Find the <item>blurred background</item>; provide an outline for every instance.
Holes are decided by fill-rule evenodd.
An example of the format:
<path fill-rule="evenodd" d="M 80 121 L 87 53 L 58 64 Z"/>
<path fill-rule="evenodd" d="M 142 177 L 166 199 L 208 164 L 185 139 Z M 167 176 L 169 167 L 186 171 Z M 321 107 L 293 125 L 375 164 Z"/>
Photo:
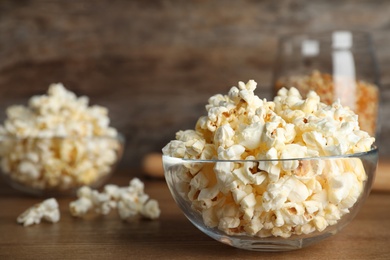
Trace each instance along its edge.
<path fill-rule="evenodd" d="M 127 143 L 122 166 L 138 167 L 145 154 L 158 151 L 175 136 L 175 132 L 181 129 L 193 128 L 198 117 L 203 114 L 208 97 L 217 93 L 225 93 L 239 81 L 256 80 L 258 84 L 257 95 L 268 99 L 272 98 L 272 78 L 277 50 L 278 37 L 287 33 L 338 30 L 364 30 L 372 33 L 376 56 L 380 70 L 381 93 L 382 103 L 380 109 L 381 134 L 377 142 L 382 156 L 390 156 L 389 116 L 390 112 L 390 51 L 390 3 L 385 0 L 343 0 L 335 1 L 303 0 L 259 1 L 247 0 L 239 1 L 219 0 L 209 1 L 149 0 L 139 1 L 111 0 L 89 1 L 50 1 L 28 0 L 12 1 L 0 0 L 0 121 L 4 120 L 6 107 L 13 104 L 25 104 L 30 96 L 45 93 L 50 83 L 62 82 L 68 89 L 79 95 L 89 96 L 91 104 L 103 105 L 109 109 L 112 125 L 126 136 Z"/>

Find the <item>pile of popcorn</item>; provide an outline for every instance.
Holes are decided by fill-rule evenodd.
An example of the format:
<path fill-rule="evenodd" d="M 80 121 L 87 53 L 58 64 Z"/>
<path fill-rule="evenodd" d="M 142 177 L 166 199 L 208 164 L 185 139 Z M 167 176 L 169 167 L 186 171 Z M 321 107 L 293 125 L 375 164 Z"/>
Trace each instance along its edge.
<path fill-rule="evenodd" d="M 41 190 L 52 189 L 65 190 L 84 185 L 92 185 L 109 174 L 121 151 L 121 147 L 116 130 L 109 126 L 108 110 L 100 106 L 88 106 L 88 97 L 78 97 L 73 93 L 65 89 L 62 84 L 51 84 L 46 95 L 34 96 L 28 101 L 28 106 L 16 105 L 9 107 L 6 112 L 7 116 L 4 124 L 0 126 L 0 151 L 2 172 L 9 178 L 26 187 Z"/>
<path fill-rule="evenodd" d="M 176 139 L 167 144 L 163 149 L 164 156 L 187 159 L 208 160 L 222 160 L 205 163 L 188 161 L 183 164 L 181 171 L 175 178 L 180 179 L 178 188 L 192 207 L 200 213 L 206 226 L 216 228 L 230 235 L 245 235 L 263 237 L 287 237 L 321 231 L 327 227 L 335 224 L 351 209 L 362 193 L 364 184 L 367 177 L 361 161 L 357 158 L 341 158 L 337 157 L 325 159 L 317 157 L 357 153 L 371 150 L 374 139 L 359 128 L 357 115 L 338 101 L 328 105 L 320 102 L 320 98 L 314 91 L 307 93 L 307 98 L 303 99 L 297 89 L 281 89 L 273 101 L 262 100 L 254 94 L 257 83 L 251 80 L 246 84 L 240 81 L 237 87 L 232 87 L 227 95 L 219 94 L 211 97 L 206 107 L 207 115 L 199 118 L 195 130 L 178 131 Z"/>

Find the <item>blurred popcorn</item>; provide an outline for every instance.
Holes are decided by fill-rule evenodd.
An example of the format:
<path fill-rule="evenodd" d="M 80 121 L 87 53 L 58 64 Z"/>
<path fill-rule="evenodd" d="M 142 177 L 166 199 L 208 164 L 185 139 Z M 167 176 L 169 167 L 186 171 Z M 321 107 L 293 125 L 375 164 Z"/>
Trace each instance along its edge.
<path fill-rule="evenodd" d="M 59 221 L 60 217 L 60 213 L 58 205 L 58 203 L 55 198 L 50 198 L 40 203 L 35 205 L 24 212 L 17 218 L 17 222 L 24 225 L 25 226 L 29 226 L 34 224 L 38 224 L 40 223 L 42 219 L 49 222 L 55 223 Z"/>
<path fill-rule="evenodd" d="M 73 93 L 65 89 L 62 84 L 51 84 L 46 95 L 31 97 L 27 106 L 16 105 L 7 108 L 7 118 L 0 128 L 0 144 L 1 168 L 5 175 L 23 185 L 39 190 L 52 189 L 64 190 L 83 185 L 89 185 L 94 183 L 110 173 L 112 166 L 116 161 L 121 148 L 116 130 L 109 126 L 108 109 L 98 106 L 88 106 L 88 97 L 78 97 Z"/>
<path fill-rule="evenodd" d="M 120 187 L 110 184 L 105 186 L 103 192 L 99 193 L 99 192 L 88 187 L 81 187 L 77 193 L 78 199 L 69 204 L 69 208 L 72 216 L 78 217 L 82 217 L 91 212 L 98 214 L 105 215 L 109 213 L 113 209 L 117 209 L 120 218 L 124 220 L 130 220 L 139 216 L 150 219 L 157 219 L 160 215 L 159 203 L 155 199 L 150 199 L 148 195 L 144 191 L 144 184 L 137 178 L 135 178 L 130 181 L 129 187 Z"/>

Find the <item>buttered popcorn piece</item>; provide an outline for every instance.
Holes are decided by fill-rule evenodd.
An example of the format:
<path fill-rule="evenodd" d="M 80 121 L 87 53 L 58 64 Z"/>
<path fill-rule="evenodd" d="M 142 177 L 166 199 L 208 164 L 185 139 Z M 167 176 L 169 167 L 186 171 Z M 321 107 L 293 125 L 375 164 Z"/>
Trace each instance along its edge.
<path fill-rule="evenodd" d="M 24 212 L 17 218 L 17 222 L 24 225 L 25 226 L 29 226 L 34 224 L 38 224 L 40 223 L 42 219 L 48 222 L 55 223 L 59 221 L 60 217 L 60 213 L 58 205 L 58 203 L 55 198 L 50 198 L 40 203 L 35 205 Z"/>
<path fill-rule="evenodd" d="M 17 105 L 7 108 L 7 117 L 4 123 L 0 128 L 0 135 L 2 139 L 0 150 L 2 170 L 9 178 L 29 187 L 41 190 L 48 189 L 65 190 L 76 187 L 93 184 L 111 172 L 111 168 L 116 161 L 122 147 L 117 139 L 118 134 L 116 130 L 109 126 L 108 112 L 106 108 L 98 106 L 88 106 L 88 97 L 78 97 L 73 93 L 65 89 L 62 84 L 51 84 L 46 95 L 33 96 L 29 101 L 27 106 Z"/>
<path fill-rule="evenodd" d="M 252 80 L 246 84 L 239 82 L 238 87 L 232 87 L 226 96 L 219 94 L 211 97 L 206 107 L 207 115 L 200 117 L 194 130 L 178 131 L 176 138 L 163 148 L 163 155 L 187 159 L 217 159 L 222 161 L 199 164 L 189 162 L 183 165 L 180 176 L 180 190 L 186 193 L 192 207 L 200 212 L 206 225 L 210 227 L 216 227 L 228 234 L 247 235 L 263 237 L 274 236 L 288 237 L 292 235 L 308 234 L 317 231 L 322 231 L 330 225 L 334 225 L 347 213 L 361 195 L 367 177 L 362 162 L 357 158 L 338 158 L 320 159 L 315 157 L 350 154 L 369 151 L 374 141 L 368 134 L 360 129 L 356 116 L 349 108 L 343 107 L 338 100 L 330 105 L 322 104 L 316 92 L 310 92 L 304 100 L 297 89 L 281 89 L 273 101 L 262 100 L 254 94 L 256 83 Z"/>
<path fill-rule="evenodd" d="M 77 217 L 82 217 L 91 212 L 103 215 L 109 214 L 112 209 L 117 209 L 120 218 L 124 220 L 129 220 L 135 217 L 141 216 L 150 219 L 157 219 L 160 215 L 161 212 L 157 201 L 149 198 L 149 197 L 144 191 L 144 185 L 138 178 L 134 178 L 130 183 L 128 187 L 120 187 L 111 184 L 105 185 L 102 193 L 85 186 L 80 188 L 77 193 L 78 199 L 70 203 L 69 207 L 71 215 Z"/>

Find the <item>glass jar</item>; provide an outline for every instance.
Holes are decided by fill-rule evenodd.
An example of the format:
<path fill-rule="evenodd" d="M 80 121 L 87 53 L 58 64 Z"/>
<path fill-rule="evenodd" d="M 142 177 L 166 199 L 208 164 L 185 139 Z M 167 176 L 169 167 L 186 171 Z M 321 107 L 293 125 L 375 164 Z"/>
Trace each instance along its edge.
<path fill-rule="evenodd" d="M 273 82 L 274 94 L 282 87 L 294 87 L 298 89 L 304 98 L 310 89 L 316 91 L 324 103 L 330 104 L 339 99 L 342 105 L 350 107 L 359 117 L 359 122 L 361 129 L 366 131 L 372 136 L 376 136 L 378 129 L 377 124 L 379 101 L 379 87 L 378 69 L 373 48 L 372 40 L 368 32 L 334 31 L 323 33 L 293 34 L 282 37 L 279 42 L 279 46 Z"/>

